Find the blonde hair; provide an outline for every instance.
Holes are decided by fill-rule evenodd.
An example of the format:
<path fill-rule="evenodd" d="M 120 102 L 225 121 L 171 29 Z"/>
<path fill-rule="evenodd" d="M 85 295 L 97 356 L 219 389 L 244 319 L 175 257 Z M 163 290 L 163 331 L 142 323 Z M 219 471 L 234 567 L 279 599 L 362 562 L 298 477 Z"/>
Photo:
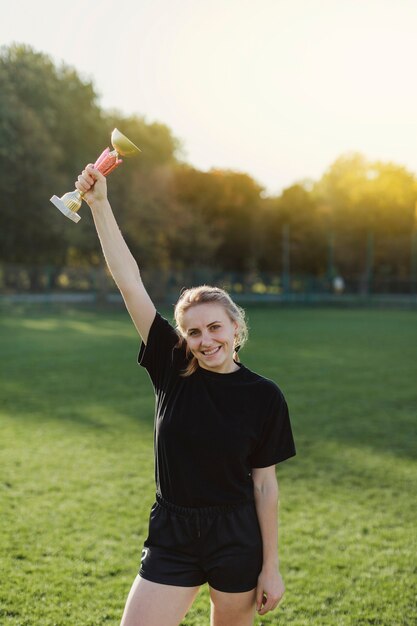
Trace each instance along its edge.
<path fill-rule="evenodd" d="M 178 345 L 182 347 L 186 342 L 185 334 L 182 324 L 183 314 L 193 306 L 201 304 L 211 303 L 215 303 L 223 306 L 231 321 L 236 322 L 238 326 L 234 344 L 234 350 L 233 357 L 235 361 L 239 362 L 238 351 L 246 342 L 248 338 L 248 328 L 244 309 L 237 305 L 226 291 L 220 288 L 207 285 L 186 289 L 181 294 L 175 306 L 174 314 L 177 332 L 179 333 L 180 337 Z M 184 376 L 189 376 L 197 370 L 198 366 L 198 361 L 194 355 L 181 375 Z M 186 349 L 187 356 L 191 355 L 187 344 Z"/>

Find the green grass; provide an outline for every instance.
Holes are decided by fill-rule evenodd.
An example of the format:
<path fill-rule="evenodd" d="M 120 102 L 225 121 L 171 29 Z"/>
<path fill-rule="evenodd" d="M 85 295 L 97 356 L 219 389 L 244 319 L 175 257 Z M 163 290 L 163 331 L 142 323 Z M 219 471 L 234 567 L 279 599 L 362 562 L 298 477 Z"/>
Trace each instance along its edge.
<path fill-rule="evenodd" d="M 10 626 L 75 626 L 118 625 L 130 586 L 137 572 L 154 492 L 152 437 L 153 395 L 147 373 L 135 364 L 139 340 L 126 312 L 69 311 L 4 311 L 0 323 L 0 341 L 2 361 L 0 407 L 0 553 L 1 559 L 0 624 Z M 417 318 L 413 311 L 248 308 L 252 336 L 241 357 L 247 366 L 279 383 L 289 404 L 298 456 L 277 466 L 280 495 L 279 524 L 279 552 L 286 593 L 276 611 L 256 620 L 256 626 L 278 624 L 305 626 L 411 625 L 417 623 L 416 586 L 416 379 Z M 207 626 L 209 622 L 208 586 L 204 585 L 182 625 Z"/>

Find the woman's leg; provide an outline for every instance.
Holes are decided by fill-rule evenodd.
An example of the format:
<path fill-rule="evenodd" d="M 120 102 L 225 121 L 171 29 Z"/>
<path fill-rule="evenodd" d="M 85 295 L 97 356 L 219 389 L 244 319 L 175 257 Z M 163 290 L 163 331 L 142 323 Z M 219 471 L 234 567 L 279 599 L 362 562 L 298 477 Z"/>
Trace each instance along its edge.
<path fill-rule="evenodd" d="M 199 586 L 193 587 L 185 587 L 168 585 L 152 582 L 138 576 L 135 579 L 128 596 L 120 626 L 178 626 L 192 604 L 200 588 Z"/>
<path fill-rule="evenodd" d="M 256 588 L 247 592 L 229 593 L 218 591 L 210 586 L 211 610 L 211 617 L 210 626 L 229 626 L 235 624 L 241 626 L 253 626 L 256 606 Z"/>

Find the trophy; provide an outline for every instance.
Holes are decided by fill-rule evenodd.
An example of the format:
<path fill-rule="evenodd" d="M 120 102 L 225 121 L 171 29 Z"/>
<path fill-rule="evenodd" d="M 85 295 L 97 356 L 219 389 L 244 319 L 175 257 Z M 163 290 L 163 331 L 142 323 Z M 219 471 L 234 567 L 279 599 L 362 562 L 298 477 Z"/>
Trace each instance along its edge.
<path fill-rule="evenodd" d="M 94 164 L 94 168 L 100 171 L 105 176 L 107 176 L 124 161 L 118 156 L 129 157 L 137 155 L 141 150 L 134 144 L 115 127 L 111 135 L 111 142 L 114 150 L 110 151 L 108 147 L 101 154 Z M 77 214 L 81 206 L 84 193 L 76 190 L 65 194 L 60 198 L 55 195 L 50 198 L 50 201 L 68 218 L 77 223 L 82 218 Z"/>

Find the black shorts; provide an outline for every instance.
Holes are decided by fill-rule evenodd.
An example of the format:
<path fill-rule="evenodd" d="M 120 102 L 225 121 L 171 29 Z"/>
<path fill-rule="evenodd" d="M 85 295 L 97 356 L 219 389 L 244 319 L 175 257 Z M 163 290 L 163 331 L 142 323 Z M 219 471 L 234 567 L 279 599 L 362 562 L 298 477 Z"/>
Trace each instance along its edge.
<path fill-rule="evenodd" d="M 254 500 L 242 503 L 220 506 L 196 507 L 182 507 L 166 501 L 157 493 L 156 500 L 151 509 L 149 520 L 149 532 L 144 544 L 139 575 L 148 580 L 164 584 L 183 586 L 198 586 L 207 582 L 215 589 L 226 592 L 245 592 L 255 588 L 262 566 L 263 559 L 262 538 Z"/>

